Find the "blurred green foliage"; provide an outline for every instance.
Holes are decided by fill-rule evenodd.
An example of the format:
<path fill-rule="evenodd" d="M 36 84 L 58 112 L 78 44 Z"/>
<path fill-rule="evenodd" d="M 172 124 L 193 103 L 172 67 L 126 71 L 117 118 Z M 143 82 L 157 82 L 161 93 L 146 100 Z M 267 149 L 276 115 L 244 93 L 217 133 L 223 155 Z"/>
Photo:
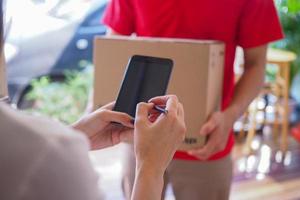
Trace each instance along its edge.
<path fill-rule="evenodd" d="M 291 75 L 291 80 L 293 79 L 295 75 L 299 72 L 300 66 L 300 0 L 275 0 L 281 22 L 285 35 L 285 39 L 275 43 L 272 47 L 288 50 L 293 52 L 297 54 L 297 59 L 293 64 L 292 62 Z"/>
<path fill-rule="evenodd" d="M 279 70 L 277 65 L 271 64 L 267 64 L 266 68 L 265 81 L 267 83 L 274 83 L 276 80 L 276 75 L 278 74 Z"/>
<path fill-rule="evenodd" d="M 32 80 L 31 84 L 32 88 L 29 93 L 26 94 L 25 99 L 33 102 L 33 107 L 26 110 L 32 114 L 39 115 L 45 115 L 68 124 L 75 122 L 82 114 L 86 107 L 90 90 L 92 86 L 93 79 L 92 78 L 93 76 L 92 67 L 89 68 L 82 71 L 67 71 L 65 74 L 65 80 L 61 82 L 53 81 L 47 76 Z"/>

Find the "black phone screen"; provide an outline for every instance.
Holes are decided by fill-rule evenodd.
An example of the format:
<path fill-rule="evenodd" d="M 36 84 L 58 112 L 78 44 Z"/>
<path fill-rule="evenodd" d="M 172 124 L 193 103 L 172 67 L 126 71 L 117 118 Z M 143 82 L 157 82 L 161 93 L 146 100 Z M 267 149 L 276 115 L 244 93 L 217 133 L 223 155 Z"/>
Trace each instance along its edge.
<path fill-rule="evenodd" d="M 124 112 L 135 118 L 136 105 L 140 102 L 146 102 L 153 97 L 158 96 L 165 95 L 167 88 L 173 65 L 173 61 L 169 59 L 145 56 L 136 55 L 132 56 L 128 64 L 118 96 L 116 102 L 114 109 L 115 111 Z"/>

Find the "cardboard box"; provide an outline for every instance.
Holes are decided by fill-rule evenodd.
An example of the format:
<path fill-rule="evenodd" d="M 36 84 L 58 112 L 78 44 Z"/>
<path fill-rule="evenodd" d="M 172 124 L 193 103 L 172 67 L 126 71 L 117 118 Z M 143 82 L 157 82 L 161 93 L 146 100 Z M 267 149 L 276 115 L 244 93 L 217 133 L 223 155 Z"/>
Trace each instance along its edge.
<path fill-rule="evenodd" d="M 95 79 L 94 82 L 94 108 L 98 107 L 116 99 L 128 61 L 132 55 L 141 55 L 163 57 L 173 59 L 174 65 L 168 88 L 167 94 L 176 94 L 184 106 L 187 129 L 187 136 L 184 143 L 180 149 L 185 150 L 203 146 L 206 139 L 198 135 L 200 128 L 210 114 L 220 108 L 220 104 L 222 93 L 224 54 L 224 44 L 217 41 L 206 41 L 177 39 L 128 37 L 117 36 L 113 37 L 95 37 L 94 48 Z"/>
<path fill-rule="evenodd" d="M 6 79 L 5 66 L 5 61 L 3 53 L 1 54 L 0 55 L 0 98 L 8 96 L 7 83 Z"/>

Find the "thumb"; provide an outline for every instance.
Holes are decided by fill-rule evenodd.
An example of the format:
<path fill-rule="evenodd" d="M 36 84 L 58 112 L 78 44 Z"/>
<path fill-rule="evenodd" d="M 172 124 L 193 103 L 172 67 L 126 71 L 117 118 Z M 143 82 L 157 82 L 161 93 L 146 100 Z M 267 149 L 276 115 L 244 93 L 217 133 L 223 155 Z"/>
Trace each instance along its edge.
<path fill-rule="evenodd" d="M 136 119 L 135 119 L 138 124 L 140 122 L 145 123 L 149 123 L 148 117 L 149 115 L 150 110 L 152 109 L 154 104 L 152 103 L 146 103 L 142 102 L 137 105 L 136 114 Z"/>
<path fill-rule="evenodd" d="M 214 115 L 216 114 L 212 115 L 212 117 L 210 117 L 208 121 L 201 127 L 200 131 L 200 135 L 205 136 L 209 135 L 212 132 L 217 128 L 218 124 L 216 119 L 216 115 Z"/>

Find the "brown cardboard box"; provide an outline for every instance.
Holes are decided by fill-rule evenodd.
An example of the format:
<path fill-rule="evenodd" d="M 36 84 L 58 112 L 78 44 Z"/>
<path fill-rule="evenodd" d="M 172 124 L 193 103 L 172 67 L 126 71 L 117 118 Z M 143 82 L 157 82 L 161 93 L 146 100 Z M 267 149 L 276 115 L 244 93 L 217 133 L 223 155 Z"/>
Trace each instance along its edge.
<path fill-rule="evenodd" d="M 5 68 L 5 64 L 4 57 L 3 53 L 1 54 L 0 55 L 0 98 L 4 97 L 8 95 L 7 86 L 6 77 Z"/>
<path fill-rule="evenodd" d="M 203 146 L 205 138 L 197 135 L 201 126 L 206 120 L 210 113 L 220 108 L 223 77 L 224 44 L 217 41 L 207 41 L 176 39 L 122 37 L 96 37 L 94 44 L 94 58 L 95 70 L 94 93 L 94 107 L 98 107 L 116 99 L 128 61 L 132 55 L 141 55 L 163 57 L 173 59 L 174 65 L 167 93 L 170 94 L 176 94 L 184 106 L 187 129 L 187 137 L 180 149 L 185 150 L 197 147 Z"/>

